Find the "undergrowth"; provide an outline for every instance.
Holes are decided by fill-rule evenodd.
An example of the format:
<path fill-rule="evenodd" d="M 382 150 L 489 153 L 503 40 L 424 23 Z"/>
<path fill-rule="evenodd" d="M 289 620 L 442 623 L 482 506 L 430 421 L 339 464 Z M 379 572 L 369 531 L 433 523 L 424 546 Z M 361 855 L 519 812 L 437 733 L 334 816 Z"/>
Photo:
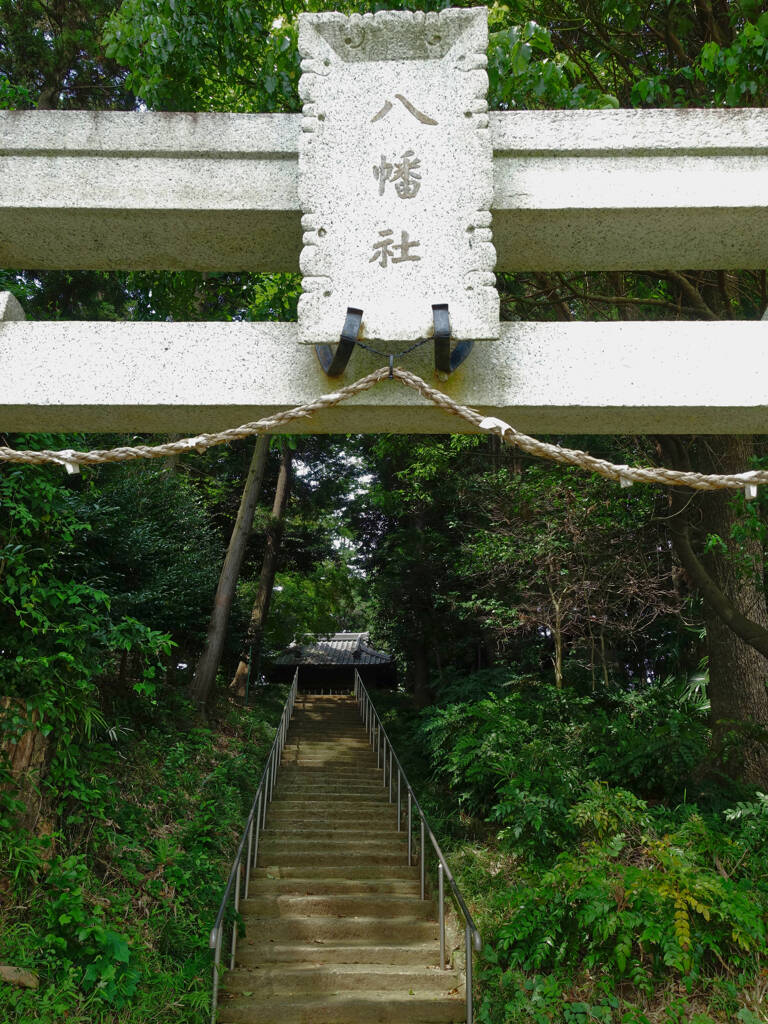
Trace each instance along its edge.
<path fill-rule="evenodd" d="M 130 710 L 131 730 L 120 725 L 119 711 L 110 735 L 80 744 L 67 775 L 42 783 L 47 807 L 55 827 L 52 835 L 40 838 L 15 826 L 18 806 L 9 787 L 0 786 L 0 962 L 31 970 L 41 979 L 37 991 L 0 984 L 0 1020 L 22 1024 L 193 1024 L 204 1020 L 210 999 L 211 967 L 208 938 L 235 849 L 285 697 L 283 687 L 260 690 L 258 707 L 246 710 L 228 707 L 210 728 L 192 718 L 186 704 L 166 688 L 143 717 Z"/>
<path fill-rule="evenodd" d="M 671 680 L 634 692 L 611 691 L 585 696 L 497 670 L 454 681 L 439 694 L 437 705 L 417 714 L 404 697 L 377 697 L 394 742 L 430 816 L 483 935 L 485 947 L 476 959 L 476 1003 L 478 1024 L 765 1024 L 768 1020 L 768 966 L 765 955 L 768 920 L 768 797 L 721 779 L 707 761 L 708 732 L 704 702 Z"/>

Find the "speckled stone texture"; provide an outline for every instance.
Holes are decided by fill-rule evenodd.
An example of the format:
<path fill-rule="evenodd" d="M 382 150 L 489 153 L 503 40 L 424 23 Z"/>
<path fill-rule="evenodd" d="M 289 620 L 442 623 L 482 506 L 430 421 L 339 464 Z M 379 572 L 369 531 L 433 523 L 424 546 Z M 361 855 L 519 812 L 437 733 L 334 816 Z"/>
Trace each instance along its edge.
<path fill-rule="evenodd" d="M 37 110 L 0 112 L 0 265 L 8 268 L 249 270 L 261 272 L 298 271 L 302 240 L 298 185 L 298 153 L 302 114 L 253 115 Z M 636 110 L 498 111 L 489 113 L 494 156 L 493 237 L 499 271 L 764 268 L 768 260 L 768 109 L 682 110 Z"/>
<path fill-rule="evenodd" d="M 93 111 L 0 111 L 0 266 L 50 268 L 244 270 L 270 272 L 296 269 L 301 236 L 298 212 L 296 154 L 300 115 L 264 114 L 205 114 Z"/>
<path fill-rule="evenodd" d="M 89 323 L 0 321 L 0 431 L 174 432 L 191 433 L 232 427 L 313 400 L 382 366 L 382 358 L 357 350 L 342 380 L 326 378 L 311 346 L 299 345 L 296 323 Z M 502 323 L 501 339 L 476 345 L 471 357 L 439 387 L 455 400 L 531 433 L 768 433 L 768 322 L 628 322 L 588 323 Z M 400 384 L 387 382 L 286 428 L 295 433 L 430 433 L 474 431 L 463 419 L 446 414 Z M 424 346 L 409 355 L 406 366 L 430 382 L 434 379 L 431 346 Z"/>
<path fill-rule="evenodd" d="M 374 15 L 301 14 L 298 44 L 303 58 L 300 92 L 305 104 L 299 148 L 299 193 L 305 232 L 301 261 L 304 291 L 299 304 L 300 339 L 306 343 L 337 342 L 348 305 L 364 309 L 362 335 L 369 340 L 397 345 L 432 333 L 432 303 L 449 303 L 454 338 L 491 339 L 499 336 L 499 302 L 494 279 L 495 254 L 490 231 L 493 190 L 493 158 L 487 106 L 487 15 L 484 7 L 431 13 L 381 12 Z"/>
<path fill-rule="evenodd" d="M 8 292 L 0 292 L 0 321 L 21 321 L 25 320 L 25 314 L 21 306 L 12 293 Z"/>

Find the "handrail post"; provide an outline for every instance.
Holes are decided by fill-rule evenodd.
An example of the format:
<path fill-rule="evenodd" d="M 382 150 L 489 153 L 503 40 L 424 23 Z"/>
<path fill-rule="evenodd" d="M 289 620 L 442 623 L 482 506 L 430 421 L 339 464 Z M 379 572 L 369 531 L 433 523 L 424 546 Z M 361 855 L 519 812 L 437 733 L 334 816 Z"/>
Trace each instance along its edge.
<path fill-rule="evenodd" d="M 398 832 L 402 832 L 402 822 L 401 799 L 401 772 L 398 767 L 397 780 L 397 828 Z"/>
<path fill-rule="evenodd" d="M 232 941 L 230 955 L 230 970 L 234 970 L 236 953 L 237 935 L 237 928 L 238 926 L 237 915 L 239 911 L 240 895 L 240 886 L 242 871 L 242 860 L 238 865 L 238 869 L 234 893 L 234 899 L 235 919 L 233 923 Z"/>
<path fill-rule="evenodd" d="M 253 850 L 253 862 L 252 867 L 255 869 L 257 865 L 258 855 L 259 834 L 260 830 L 261 812 L 263 795 L 261 790 L 258 795 L 258 803 L 255 817 L 256 825 L 255 840 Z"/>
<path fill-rule="evenodd" d="M 408 839 L 408 860 L 409 868 L 412 864 L 412 795 L 411 795 L 410 787 L 408 788 L 407 813 L 408 823 L 407 827 Z"/>
<path fill-rule="evenodd" d="M 440 964 L 441 970 L 446 970 L 445 955 L 445 921 L 444 898 L 444 871 L 442 863 L 438 861 L 438 889 L 439 911 L 439 927 L 440 949 Z"/>
<path fill-rule="evenodd" d="M 471 930 L 468 921 L 465 926 L 466 967 L 466 1018 L 467 1024 L 473 1024 L 473 982 L 472 941 Z"/>
<path fill-rule="evenodd" d="M 222 928 L 220 925 L 216 934 L 216 943 L 214 953 L 212 988 L 212 1003 L 211 1024 L 216 1024 L 217 1009 L 219 982 L 219 970 L 221 958 L 222 936 Z"/>
<path fill-rule="evenodd" d="M 252 856 L 253 842 L 254 814 L 251 814 L 249 827 L 248 844 L 247 848 L 246 865 L 245 894 L 247 899 L 249 888 Z"/>
<path fill-rule="evenodd" d="M 425 900 L 425 862 L 426 858 L 425 843 L 425 829 L 423 816 L 420 813 L 420 883 L 421 899 Z"/>

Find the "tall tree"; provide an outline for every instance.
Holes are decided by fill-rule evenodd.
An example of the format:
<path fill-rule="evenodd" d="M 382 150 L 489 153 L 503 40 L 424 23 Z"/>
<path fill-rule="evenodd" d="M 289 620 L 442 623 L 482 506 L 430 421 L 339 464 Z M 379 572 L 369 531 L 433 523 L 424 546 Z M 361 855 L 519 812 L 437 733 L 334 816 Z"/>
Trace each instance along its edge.
<path fill-rule="evenodd" d="M 36 107 L 40 109 L 131 109 L 135 104 L 134 96 L 124 87 L 125 70 L 114 60 L 106 56 L 102 34 L 106 19 L 120 7 L 120 0 L 0 0 L 0 108 L 4 90 L 13 89 L 20 103 L 14 105 Z"/>
<path fill-rule="evenodd" d="M 198 661 L 190 689 L 190 696 L 195 704 L 204 705 L 210 697 L 222 655 L 228 622 L 241 567 L 252 528 L 254 514 L 261 489 L 269 446 L 269 435 L 264 435 L 257 438 L 237 515 L 216 591 L 204 649 Z"/>
<path fill-rule="evenodd" d="M 689 107 L 764 106 L 768 101 L 768 17 L 760 4 L 719 0 L 700 4 L 655 2 L 575 3 L 571 0 L 524 0 L 491 10 L 493 32 L 489 70 L 493 104 L 507 109 L 545 107 Z M 740 733 L 744 743 L 730 743 L 730 750 L 743 745 L 743 758 L 727 757 L 723 766 L 731 773 L 768 785 L 768 703 L 765 696 L 766 665 L 761 650 L 767 650 L 764 563 L 743 502 L 713 495 L 673 502 L 672 537 L 687 574 L 705 602 L 713 725 L 721 749 L 727 736 Z M 683 271 L 521 275 L 502 279 L 506 309 L 521 319 L 655 318 L 718 319 L 759 319 L 766 303 L 765 271 L 703 271 L 693 268 Z M 681 440 L 661 446 L 667 455 L 676 450 L 678 462 L 701 472 L 747 470 L 757 452 L 751 439 L 714 438 Z"/>
<path fill-rule="evenodd" d="M 267 618 L 279 560 L 285 523 L 285 514 L 290 494 L 293 453 L 288 438 L 281 438 L 281 461 L 271 516 L 266 534 L 266 545 L 256 598 L 253 607 L 239 664 L 229 690 L 239 696 L 245 695 L 247 679 L 254 657 L 258 663 L 265 622 Z"/>

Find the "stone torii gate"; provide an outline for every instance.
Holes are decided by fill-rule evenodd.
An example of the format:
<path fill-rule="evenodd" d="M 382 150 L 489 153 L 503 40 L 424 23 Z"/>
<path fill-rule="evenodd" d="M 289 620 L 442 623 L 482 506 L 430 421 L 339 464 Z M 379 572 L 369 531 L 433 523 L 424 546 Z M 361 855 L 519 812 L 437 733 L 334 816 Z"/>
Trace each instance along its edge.
<path fill-rule="evenodd" d="M 348 306 L 360 308 L 359 339 L 383 351 L 401 351 L 432 332 L 432 304 L 447 306 L 453 344 L 476 342 L 466 359 L 439 385 L 454 400 L 531 432 L 768 433 L 768 348 L 765 322 L 500 323 L 492 271 L 765 268 L 768 262 L 768 110 L 536 111 L 486 112 L 486 13 L 484 8 L 429 15 L 391 12 L 347 18 L 334 13 L 301 16 L 303 114 L 255 115 L 82 112 L 0 112 L 0 265 L 43 269 L 297 271 L 305 275 L 298 323 L 31 323 L 11 296 L 0 297 L 0 428 L 7 431 L 217 431 L 310 401 L 383 365 L 383 357 L 356 347 L 340 376 L 327 377 L 315 350 L 339 341 Z M 475 429 L 428 405 L 402 386 L 386 383 L 290 427 L 308 432 L 437 432 Z M 428 379 L 435 377 L 434 346 L 429 343 L 404 356 L 403 365 Z"/>

